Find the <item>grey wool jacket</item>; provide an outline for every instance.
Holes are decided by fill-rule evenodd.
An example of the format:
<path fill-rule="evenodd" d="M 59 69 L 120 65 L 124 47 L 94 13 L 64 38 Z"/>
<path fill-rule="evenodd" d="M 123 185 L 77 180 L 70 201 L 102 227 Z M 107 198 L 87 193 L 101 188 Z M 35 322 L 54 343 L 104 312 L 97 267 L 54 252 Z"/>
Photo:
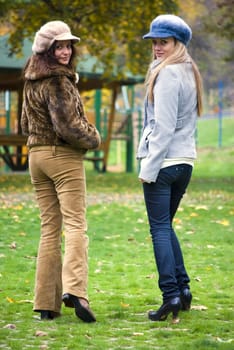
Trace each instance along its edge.
<path fill-rule="evenodd" d="M 144 104 L 144 123 L 137 153 L 137 159 L 141 160 L 139 178 L 143 179 L 147 182 L 155 182 L 164 160 L 169 159 L 187 158 L 192 159 L 196 159 L 196 152 L 195 137 L 197 114 L 197 96 L 195 79 L 191 63 L 188 58 L 188 62 L 170 65 L 163 67 L 157 77 L 154 88 L 153 93 L 154 98 L 153 103 L 150 102 L 147 93 Z M 159 62 L 154 61 L 152 69 Z"/>
<path fill-rule="evenodd" d="M 99 147 L 101 141 L 99 133 L 95 126 L 89 123 L 86 117 L 76 82 L 76 73 L 69 67 L 58 64 L 50 65 L 43 60 L 43 56 L 39 55 L 32 55 L 25 69 L 24 74 L 25 83 L 23 94 L 23 102 L 21 120 L 22 133 L 28 136 L 27 144 L 29 148 L 36 146 L 51 145 L 57 145 L 69 147 L 85 152 L 89 149 L 95 149 Z"/>

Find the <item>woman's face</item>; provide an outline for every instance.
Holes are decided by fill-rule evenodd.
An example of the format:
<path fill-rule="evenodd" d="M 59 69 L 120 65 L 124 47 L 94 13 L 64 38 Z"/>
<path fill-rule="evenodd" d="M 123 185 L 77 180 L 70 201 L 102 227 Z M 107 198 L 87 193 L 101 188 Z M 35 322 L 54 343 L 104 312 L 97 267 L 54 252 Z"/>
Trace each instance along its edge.
<path fill-rule="evenodd" d="M 154 58 L 160 59 L 164 59 L 171 55 L 174 51 L 175 47 L 175 40 L 173 37 L 170 37 L 166 38 L 156 38 L 152 40 L 153 50 Z"/>
<path fill-rule="evenodd" d="M 69 40 L 66 40 L 62 41 L 57 41 L 55 44 L 55 49 L 54 53 L 55 57 L 59 63 L 63 65 L 67 65 L 69 64 L 72 53 L 72 48 L 71 41 Z"/>

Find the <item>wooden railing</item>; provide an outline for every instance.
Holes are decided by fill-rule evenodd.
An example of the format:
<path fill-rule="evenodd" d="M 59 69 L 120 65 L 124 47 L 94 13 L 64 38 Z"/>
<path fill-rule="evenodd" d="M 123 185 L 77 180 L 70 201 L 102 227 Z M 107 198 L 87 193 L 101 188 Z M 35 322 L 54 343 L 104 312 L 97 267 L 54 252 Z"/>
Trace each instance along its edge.
<path fill-rule="evenodd" d="M 10 134 L 8 135 L 4 134 L 0 134 L 0 156 L 8 167 L 13 171 L 23 171 L 27 170 L 28 166 L 28 151 L 26 146 L 27 138 L 26 136 L 19 134 Z M 106 167 L 104 160 L 104 155 L 101 154 L 106 151 L 105 144 L 101 144 L 100 151 L 94 152 L 94 155 L 86 155 L 84 159 L 93 162 L 95 169 L 99 171 L 105 171 Z M 102 163 L 102 165 L 99 164 Z"/>
<path fill-rule="evenodd" d="M 9 168 L 14 171 L 25 171 L 28 167 L 28 155 L 26 146 L 27 138 L 27 137 L 22 135 L 16 134 L 12 134 L 8 135 L 0 135 L 0 156 L 4 161 L 6 165 L 8 165 Z"/>

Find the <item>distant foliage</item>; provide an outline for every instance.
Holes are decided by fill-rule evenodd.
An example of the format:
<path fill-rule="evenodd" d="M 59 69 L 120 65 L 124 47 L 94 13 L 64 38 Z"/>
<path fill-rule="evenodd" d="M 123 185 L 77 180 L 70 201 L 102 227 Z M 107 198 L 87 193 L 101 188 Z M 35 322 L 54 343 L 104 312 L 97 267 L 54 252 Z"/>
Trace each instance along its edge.
<path fill-rule="evenodd" d="M 113 76 L 113 74 L 124 75 L 130 71 L 134 74 L 139 74 L 145 71 L 149 61 L 149 52 L 147 44 L 142 42 L 142 35 L 148 31 L 151 20 L 159 14 L 164 13 L 175 13 L 177 10 L 177 1 L 171 0 L 158 1 L 146 0 L 142 2 L 138 0 L 131 0 L 127 1 L 121 0 L 52 0 L 17 0 L 2 0 L 0 3 L 0 18 L 2 17 L 3 23 L 7 23 L 10 35 L 9 42 L 11 46 L 11 51 L 15 53 L 20 52 L 22 48 L 22 43 L 24 38 L 29 38 L 33 39 L 35 32 L 42 25 L 50 20 L 62 20 L 69 24 L 73 32 L 81 38 L 79 47 L 85 52 L 97 57 L 104 67 L 105 74 L 108 76 Z"/>
<path fill-rule="evenodd" d="M 232 41 L 233 41 L 234 33 L 234 25 L 233 27 L 234 19 L 234 10 L 233 12 L 234 4 L 234 0 L 213 0 L 213 6 L 211 14 L 212 15 L 208 18 L 210 19 L 206 21 L 206 26 L 211 32 L 215 33 L 219 36 L 226 38 Z"/>

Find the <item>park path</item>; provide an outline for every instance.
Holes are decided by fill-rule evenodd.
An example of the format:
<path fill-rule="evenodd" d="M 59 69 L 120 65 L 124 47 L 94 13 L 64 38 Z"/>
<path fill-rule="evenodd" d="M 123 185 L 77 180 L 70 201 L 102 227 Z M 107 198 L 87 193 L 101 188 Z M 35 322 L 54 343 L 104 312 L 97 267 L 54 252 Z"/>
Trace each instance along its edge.
<path fill-rule="evenodd" d="M 101 193 L 91 194 L 87 193 L 87 206 L 91 205 L 100 204 L 109 204 L 114 202 L 123 204 L 130 203 L 139 203 L 143 201 L 143 194 L 129 193 L 122 194 L 114 193 Z M 12 206 L 34 201 L 36 204 L 35 195 L 32 191 L 27 193 L 0 193 L 0 206 Z"/>

